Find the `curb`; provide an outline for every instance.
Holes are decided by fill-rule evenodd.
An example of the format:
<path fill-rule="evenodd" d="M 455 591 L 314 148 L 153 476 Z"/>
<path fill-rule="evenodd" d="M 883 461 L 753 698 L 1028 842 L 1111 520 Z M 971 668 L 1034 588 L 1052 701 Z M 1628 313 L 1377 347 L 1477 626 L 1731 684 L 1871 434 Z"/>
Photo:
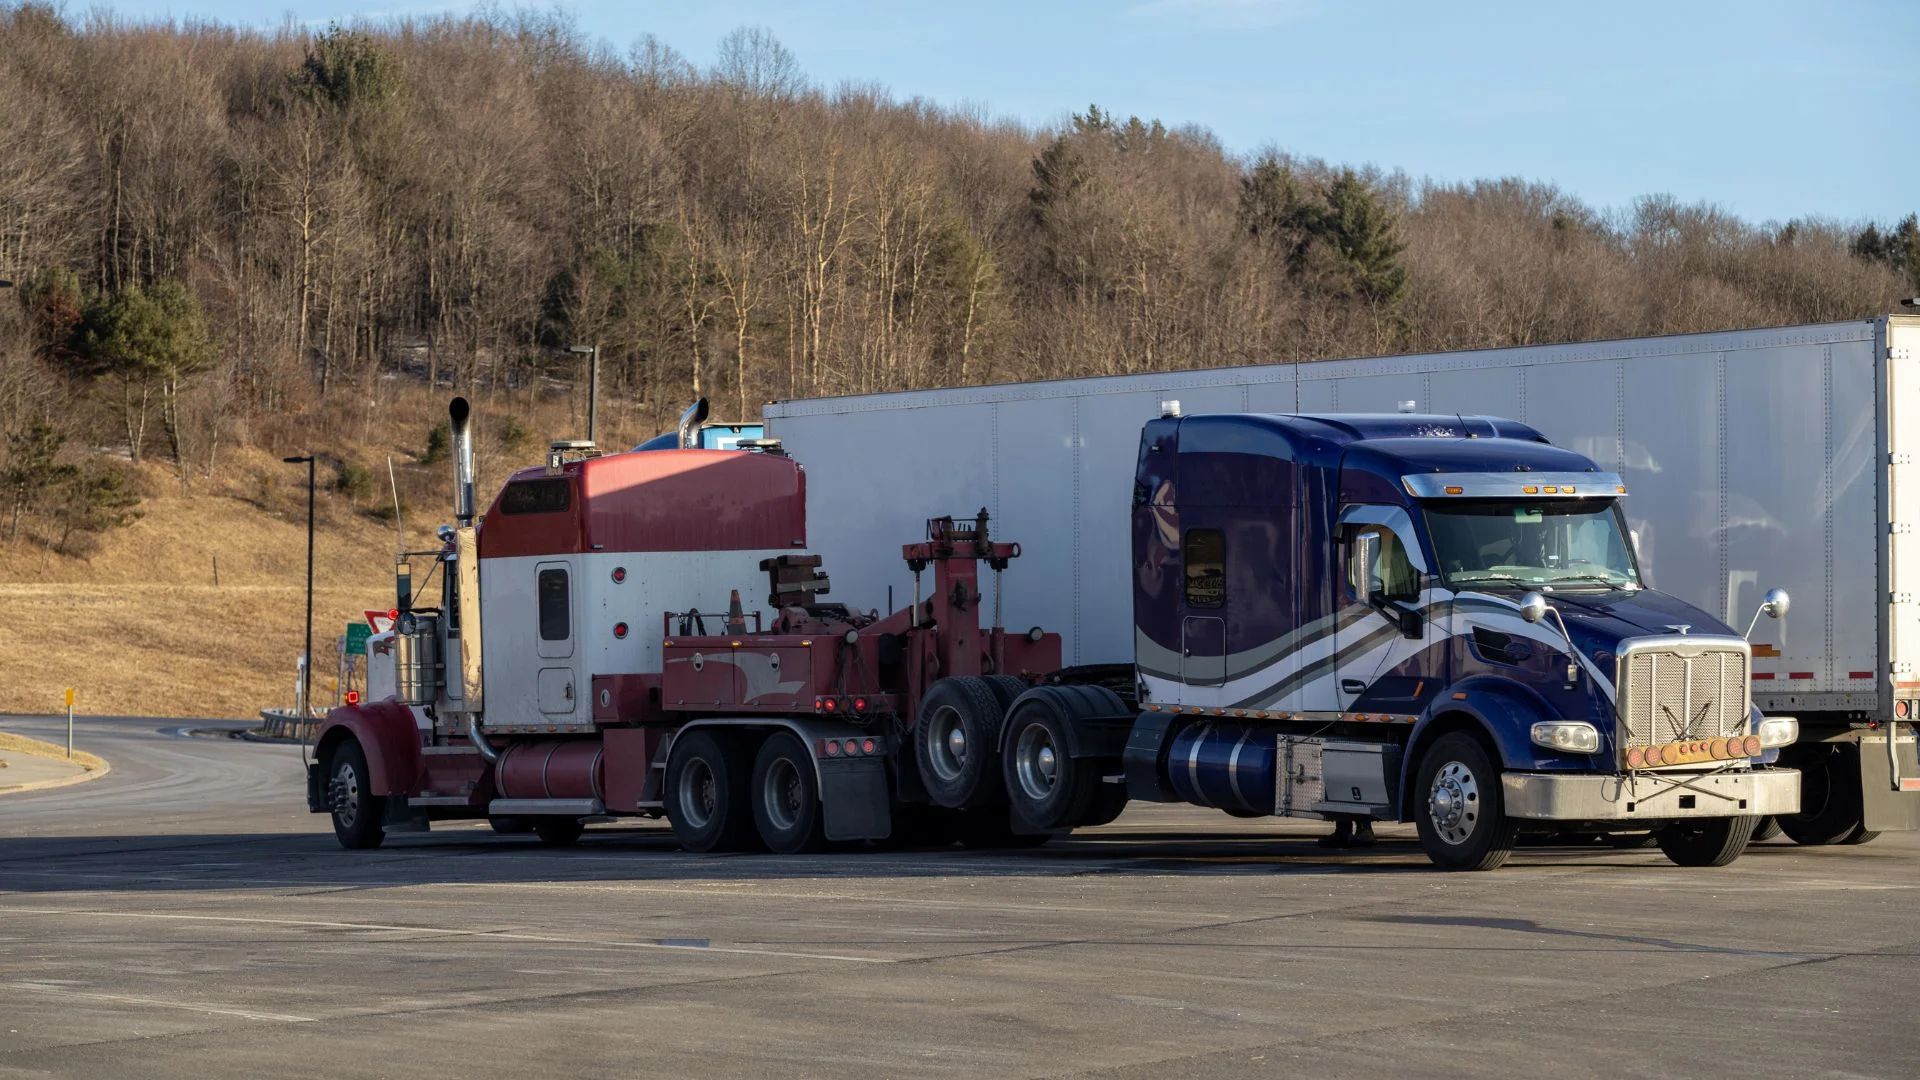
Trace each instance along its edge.
<path fill-rule="evenodd" d="M 110 763 L 97 755 L 85 752 L 83 756 L 97 763 L 97 767 L 82 765 L 83 772 L 65 777 L 0 787 L 0 796 L 62 787 L 94 780 L 111 772 Z M 10 746 L 11 752 L 52 760 L 70 760 L 59 746 L 12 732 L 4 732 L 22 745 Z"/>
<path fill-rule="evenodd" d="M 102 758 L 100 767 L 93 769 L 87 769 L 76 775 L 53 780 L 40 781 L 14 786 L 0 786 L 0 797 L 16 794 L 68 786 L 95 780 L 108 774 L 111 770 L 111 765 Z"/>

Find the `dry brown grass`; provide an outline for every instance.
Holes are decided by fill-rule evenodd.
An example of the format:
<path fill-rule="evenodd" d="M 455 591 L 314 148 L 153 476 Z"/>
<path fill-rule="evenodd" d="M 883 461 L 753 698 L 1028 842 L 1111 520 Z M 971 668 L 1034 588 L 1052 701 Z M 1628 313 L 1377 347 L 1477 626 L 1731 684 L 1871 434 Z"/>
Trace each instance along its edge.
<path fill-rule="evenodd" d="M 389 395 L 376 422 L 339 403 L 254 434 L 264 447 L 224 450 L 214 479 L 181 476 L 164 464 L 143 465 L 140 520 L 101 536 L 99 550 L 87 559 L 65 557 L 39 542 L 0 543 L 0 713 L 53 713 L 63 709 L 63 688 L 73 685 L 83 714 L 252 719 L 262 707 L 291 707 L 304 625 L 306 477 L 279 457 L 313 444 L 350 455 L 374 474 L 376 491 L 355 503 L 331 490 L 336 470 L 324 461 L 318 471 L 314 634 L 316 704 L 333 701 L 334 639 L 366 610 L 390 608 L 396 531 L 364 511 L 391 505 L 386 465 L 390 454 L 403 500 L 410 549 L 433 548 L 432 529 L 450 518 L 450 464 L 421 465 L 428 431 L 445 416 L 446 393 L 406 387 Z M 577 414 L 566 399 L 530 400 L 482 395 L 475 424 L 483 507 L 509 470 L 540 462 L 548 436 L 576 434 Z M 603 445 L 618 450 L 652 433 L 643 412 L 609 408 Z M 500 438 L 511 416 L 524 434 L 513 446 Z M 416 559 L 416 586 L 426 580 L 427 561 Z"/>
<path fill-rule="evenodd" d="M 141 520 L 103 536 L 100 551 L 87 561 L 62 557 L 39 545 L 0 547 L 0 712 L 53 713 L 63 708 L 63 688 L 75 686 L 82 713 L 249 719 L 262 707 L 291 705 L 304 619 L 305 558 L 304 491 L 281 492 L 288 505 L 277 514 L 229 493 L 164 494 L 144 501 Z M 365 609 L 391 606 L 393 530 L 343 507 L 329 506 L 317 537 L 315 611 L 316 701 L 328 701 L 334 638 Z M 424 546 L 424 524 L 411 529 L 413 546 Z M 219 586 L 214 585 L 213 560 L 219 560 Z"/>
<path fill-rule="evenodd" d="M 88 772 L 104 769 L 107 763 L 95 755 L 76 749 L 69 758 L 64 747 L 0 730 L 0 750 L 59 760 L 69 760 Z"/>

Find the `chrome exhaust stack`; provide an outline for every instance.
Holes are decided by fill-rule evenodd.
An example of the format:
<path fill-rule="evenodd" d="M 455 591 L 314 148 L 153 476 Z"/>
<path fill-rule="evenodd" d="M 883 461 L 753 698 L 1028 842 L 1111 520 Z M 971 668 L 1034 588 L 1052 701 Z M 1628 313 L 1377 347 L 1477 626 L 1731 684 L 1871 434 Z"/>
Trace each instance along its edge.
<path fill-rule="evenodd" d="M 709 414 L 708 401 L 703 396 L 684 412 L 678 424 L 678 446 L 683 449 L 698 447 L 697 427 L 706 420 Z"/>
<path fill-rule="evenodd" d="M 449 413 L 455 485 L 455 517 L 461 527 L 473 526 L 475 518 L 475 474 L 473 442 L 470 423 L 472 413 L 465 397 L 456 397 L 450 402 Z"/>

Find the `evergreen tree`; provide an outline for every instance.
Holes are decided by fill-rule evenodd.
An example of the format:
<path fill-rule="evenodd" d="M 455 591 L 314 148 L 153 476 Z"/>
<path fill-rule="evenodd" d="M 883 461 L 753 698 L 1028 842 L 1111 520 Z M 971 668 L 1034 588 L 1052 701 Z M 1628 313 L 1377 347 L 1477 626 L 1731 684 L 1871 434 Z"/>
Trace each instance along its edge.
<path fill-rule="evenodd" d="M 1345 282 L 1344 291 L 1376 303 L 1392 303 L 1405 295 L 1407 272 L 1398 259 L 1405 246 L 1398 236 L 1394 217 L 1369 184 L 1351 170 L 1342 169 L 1327 190 L 1328 206 L 1321 223 L 1320 235 L 1335 257 Z"/>

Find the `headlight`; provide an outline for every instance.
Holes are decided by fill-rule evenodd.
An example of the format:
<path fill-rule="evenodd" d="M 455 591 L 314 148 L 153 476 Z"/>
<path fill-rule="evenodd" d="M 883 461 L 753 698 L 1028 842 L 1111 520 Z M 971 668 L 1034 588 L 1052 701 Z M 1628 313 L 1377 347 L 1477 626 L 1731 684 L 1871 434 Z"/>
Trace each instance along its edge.
<path fill-rule="evenodd" d="M 1798 720 L 1790 717 L 1768 717 L 1762 719 L 1757 731 L 1762 748 L 1772 748 L 1790 745 L 1798 740 Z"/>
<path fill-rule="evenodd" d="M 1592 724 L 1584 722 L 1543 722 L 1532 725 L 1531 738 L 1533 743 L 1551 749 L 1570 752 L 1593 753 L 1599 749 L 1599 732 Z"/>

